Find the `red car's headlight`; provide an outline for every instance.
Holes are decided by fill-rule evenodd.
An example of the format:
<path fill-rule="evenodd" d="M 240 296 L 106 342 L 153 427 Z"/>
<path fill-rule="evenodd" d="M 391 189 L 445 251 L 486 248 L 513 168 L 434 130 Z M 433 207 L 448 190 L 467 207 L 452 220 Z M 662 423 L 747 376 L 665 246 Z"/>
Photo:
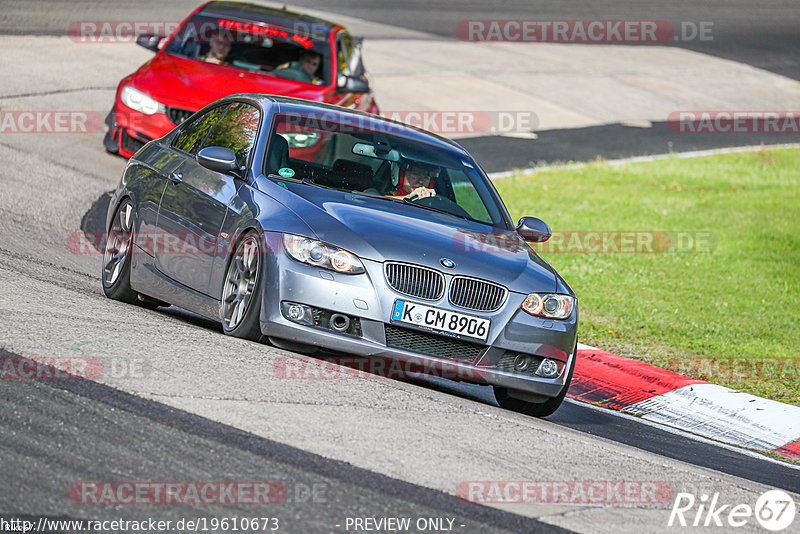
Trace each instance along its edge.
<path fill-rule="evenodd" d="M 166 109 L 164 105 L 155 100 L 148 95 L 130 86 L 125 86 L 122 91 L 120 97 L 121 101 L 127 106 L 146 115 L 152 115 L 159 112 L 163 113 Z"/>

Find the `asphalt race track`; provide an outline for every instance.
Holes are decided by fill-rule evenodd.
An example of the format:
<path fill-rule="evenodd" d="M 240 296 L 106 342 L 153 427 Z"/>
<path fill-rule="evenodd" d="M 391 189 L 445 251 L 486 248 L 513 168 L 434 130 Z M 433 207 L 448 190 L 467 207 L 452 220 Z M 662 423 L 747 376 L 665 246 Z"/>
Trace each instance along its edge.
<path fill-rule="evenodd" d="M 463 20 L 519 19 L 524 20 L 624 19 L 665 20 L 677 28 L 683 23 L 712 22 L 715 32 L 712 40 L 668 41 L 659 45 L 679 47 L 756 67 L 800 81 L 800 3 L 786 0 L 757 6 L 746 0 L 700 2 L 685 0 L 675 2 L 602 0 L 584 4 L 571 2 L 510 0 L 498 3 L 476 1 L 456 2 L 451 0 L 390 2 L 376 4 L 367 0 L 333 0 L 324 3 L 326 10 L 385 24 L 398 26 L 447 40 L 455 39 L 458 23 Z M 460 141 L 481 163 L 488 173 L 530 167 L 544 163 L 593 160 L 598 157 L 606 159 L 737 146 L 751 146 L 800 142 L 800 133 L 784 134 L 712 134 L 680 135 L 670 130 L 665 122 L 654 122 L 651 127 L 644 128 L 616 123 L 603 126 L 539 131 L 536 141 L 495 136 L 474 137 Z M 318 8 L 320 3 L 312 0 L 299 0 L 295 5 Z M 651 46 L 645 42 L 634 46 Z"/>
<path fill-rule="evenodd" d="M 666 42 L 666 46 L 682 46 L 748 64 L 795 79 L 800 79 L 800 33 L 797 29 L 800 18 L 800 5 L 790 0 L 779 0 L 758 6 L 746 0 L 718 0 L 702 2 L 683 0 L 671 2 L 624 0 L 600 0 L 584 5 L 553 0 L 545 1 L 505 0 L 500 5 L 478 0 L 405 0 L 378 3 L 367 0 L 298 0 L 288 5 L 315 9 L 433 35 L 443 39 L 453 39 L 458 21 L 473 19 L 531 19 L 554 20 L 587 19 L 625 19 L 666 20 L 672 23 L 710 21 L 721 30 L 712 41 Z M 105 3 L 82 1 L 70 2 L 71 9 L 64 9 L 65 1 L 47 0 L 40 3 L 52 9 L 31 8 L 25 0 L 14 0 L 3 3 L 5 16 L 0 26 L 1 32 L 28 35 L 63 35 L 77 13 L 90 14 L 97 18 L 79 20 L 150 20 L 149 13 L 180 19 L 198 3 L 184 0 L 169 3 L 147 0 L 128 5 L 118 2 Z M 384 36 L 382 30 L 360 32 L 370 38 Z"/>
<path fill-rule="evenodd" d="M 137 480 L 215 480 L 219 477 L 238 480 L 270 480 L 284 484 L 287 504 L 261 507 L 256 515 L 245 505 L 223 507 L 203 506 L 172 507 L 157 517 L 176 521 L 183 517 L 235 516 L 248 517 L 274 516 L 291 531 L 325 532 L 349 517 L 391 516 L 455 518 L 455 524 L 486 532 L 544 532 L 544 526 L 536 520 L 463 501 L 455 497 L 332 460 L 125 393 L 91 381 L 24 381 L 18 384 L 7 380 L 0 382 L 4 404 L 2 423 L 8 438 L 3 450 L 5 478 L 2 513 L 7 518 L 13 510 L 34 510 L 48 501 L 48 488 L 57 485 L 71 486 L 76 480 L 91 481 L 107 476 L 110 470 L 124 471 Z M 139 516 L 140 511 L 105 508 L 78 516 L 55 514 L 59 519 L 98 519 Z M 31 458 L 58 469 L 31 469 Z"/>
<path fill-rule="evenodd" d="M 499 6 L 485 2 L 423 1 L 373 2 L 362 0 L 335 0 L 331 1 L 299 0 L 294 5 L 318 11 L 323 16 L 333 12 L 358 35 L 366 36 L 368 45 L 373 40 L 422 40 L 425 53 L 439 42 L 457 40 L 457 25 L 463 20 L 514 19 L 566 20 L 581 19 L 617 20 L 622 19 L 662 20 L 671 24 L 678 33 L 683 24 L 711 24 L 712 39 L 684 39 L 655 43 L 636 43 L 632 48 L 653 46 L 678 48 L 756 68 L 800 81 L 800 6 L 791 0 L 782 0 L 758 7 L 745 0 L 702 2 L 687 0 L 666 3 L 606 0 L 592 3 L 590 7 L 555 1 L 544 2 L 508 1 Z M 460 142 L 481 161 L 488 173 L 546 163 L 616 158 L 714 148 L 800 142 L 800 132 L 727 134 L 721 133 L 679 134 L 669 128 L 663 117 L 634 125 L 612 121 L 593 126 L 537 129 L 537 139 L 489 135 L 468 137 Z M 46 12 L 31 8 L 26 1 L 6 1 L 5 17 L 0 22 L 0 34 L 66 36 L 70 23 L 80 20 L 136 20 L 179 21 L 197 4 L 190 0 L 180 0 L 167 4 L 146 0 L 137 4 L 77 2 L 64 9 L 60 0 L 45 2 L 54 7 Z M 722 97 L 714 101 L 723 109 L 762 109 L 761 105 L 736 108 L 732 100 Z M 367 67 L 373 71 L 382 68 L 382 58 L 367 54 Z M 793 107 L 777 108 L 766 105 L 768 110 L 788 111 L 796 108 L 796 100 L 789 100 Z M 624 94 L 609 107 L 625 108 Z M 764 102 L 770 102 L 770 91 L 764 87 Z M 415 92 L 413 80 L 409 84 L 408 93 Z M 683 76 L 696 76 L 690 68 Z M 485 100 L 494 97 L 490 92 L 482 96 Z M 711 86 L 703 89 L 714 92 L 713 77 Z M 626 74 L 624 69 L 611 78 Z M 487 110 L 496 108 L 484 102 Z M 420 53 L 416 47 L 408 53 Z M 736 88 L 735 78 L 729 81 Z"/>
<path fill-rule="evenodd" d="M 696 2 L 689 0 L 668 2 L 625 0 L 601 0 L 582 5 L 574 2 L 509 0 L 496 4 L 475 0 L 460 1 L 446 0 L 424 0 L 376 3 L 365 0 L 330 0 L 323 3 L 326 9 L 333 12 L 428 33 L 444 38 L 453 38 L 457 24 L 460 20 L 509 19 L 570 20 L 574 19 L 649 20 L 665 20 L 672 23 L 710 21 L 721 30 L 712 41 L 666 42 L 670 46 L 682 46 L 755 66 L 796 79 L 800 79 L 800 65 L 798 61 L 800 6 L 790 0 L 783 0 L 759 6 L 745 0 Z M 298 0 L 294 5 L 321 8 L 322 3 L 311 0 Z"/>
<path fill-rule="evenodd" d="M 282 532 L 357 532 L 353 518 L 440 519 L 455 532 L 659 532 L 666 531 L 672 500 L 592 503 L 495 503 L 487 507 L 457 498 L 458 487 L 470 481 L 634 481 L 654 483 L 698 495 L 719 493 L 720 502 L 753 504 L 764 491 L 777 487 L 800 495 L 800 468 L 773 459 L 646 425 L 636 419 L 570 401 L 546 421 L 498 409 L 489 389 L 439 380 L 399 381 L 377 377 L 357 380 L 285 379 L 275 369 L 302 356 L 276 348 L 224 337 L 217 325 L 175 308 L 150 311 L 105 299 L 99 286 L 100 256 L 90 247 L 75 246 L 83 232 L 97 231 L 104 214 L 103 194 L 115 187 L 126 161 L 102 151 L 102 130 L 87 134 L 0 134 L 0 357 L 73 357 L 103 364 L 103 372 L 90 380 L 0 380 L 0 456 L 4 482 L 0 487 L 0 518 L 121 519 L 278 518 Z M 5 2 L 0 27 L 3 48 L 16 53 L 4 58 L 0 83 L 0 110 L 108 110 L 118 80 L 145 60 L 149 53 L 130 44 L 76 45 L 64 35 L 75 20 L 178 20 L 197 4 L 190 2 L 146 2 Z M 591 8 L 565 7 L 560 1 L 541 5 L 533 15 L 527 3 L 504 3 L 505 15 L 489 4 L 463 3 L 426 3 L 300 2 L 353 19 L 368 37 L 385 36 L 386 24 L 397 26 L 397 40 L 408 32 L 425 32 L 447 40 L 456 21 L 467 18 L 628 18 L 637 2 L 593 4 Z M 720 42 L 709 53 L 761 67 L 796 80 L 798 76 L 798 5 L 787 2 L 751 14 L 746 2 L 726 3 L 722 20 L 711 2 L 697 6 L 678 2 L 641 17 L 673 20 L 716 20 L 736 30 L 736 38 Z M 269 482 L 286 493 L 273 504 L 91 504 L 69 492 L 77 483 L 148 482 Z M 647 129 L 653 139 L 633 148 L 619 139 L 643 139 L 633 128 L 611 125 L 540 132 L 538 142 L 551 153 L 533 161 L 577 160 L 664 152 L 663 124 Z M 529 165 L 528 140 L 490 137 L 462 141 L 491 171 L 509 168 L 497 154 L 506 149 L 515 167 Z M 685 139 L 674 150 L 713 148 L 726 141 Z M 444 532 L 434 521 L 416 532 Z M 615 138 L 613 151 L 597 144 L 596 140 Z"/>

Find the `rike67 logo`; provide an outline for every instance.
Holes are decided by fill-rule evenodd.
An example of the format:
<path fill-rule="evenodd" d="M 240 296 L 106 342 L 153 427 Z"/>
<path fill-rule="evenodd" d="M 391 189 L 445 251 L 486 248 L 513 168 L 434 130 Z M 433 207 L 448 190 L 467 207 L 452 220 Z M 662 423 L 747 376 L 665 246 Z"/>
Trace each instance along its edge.
<path fill-rule="evenodd" d="M 703 494 L 698 498 L 692 493 L 680 492 L 676 495 L 667 524 L 670 527 L 698 527 L 703 528 L 720 527 L 726 530 L 753 525 L 753 517 L 763 529 L 775 532 L 786 530 L 793 523 L 796 513 L 796 504 L 790 495 L 780 490 L 770 490 L 759 496 L 754 506 L 744 503 L 735 504 L 722 502 L 719 492 L 712 495 Z"/>

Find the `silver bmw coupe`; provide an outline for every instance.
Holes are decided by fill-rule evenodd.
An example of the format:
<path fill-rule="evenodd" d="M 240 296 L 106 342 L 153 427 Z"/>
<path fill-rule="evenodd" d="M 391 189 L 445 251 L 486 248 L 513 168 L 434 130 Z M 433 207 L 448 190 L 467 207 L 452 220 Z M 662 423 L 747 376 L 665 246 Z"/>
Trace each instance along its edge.
<path fill-rule="evenodd" d="M 209 104 L 161 139 L 149 142 L 131 158 L 109 206 L 102 276 L 103 291 L 110 298 L 151 307 L 173 305 L 221 322 L 224 333 L 306 353 L 318 347 L 360 356 L 421 363 L 423 369 L 456 368 L 455 378 L 493 386 L 499 406 L 536 416 L 550 416 L 563 401 L 574 369 L 577 340 L 577 302 L 573 289 L 526 243 L 547 241 L 551 231 L 542 220 L 525 216 L 515 226 L 493 185 L 476 161 L 458 144 L 425 131 L 373 115 L 305 100 L 241 93 Z"/>

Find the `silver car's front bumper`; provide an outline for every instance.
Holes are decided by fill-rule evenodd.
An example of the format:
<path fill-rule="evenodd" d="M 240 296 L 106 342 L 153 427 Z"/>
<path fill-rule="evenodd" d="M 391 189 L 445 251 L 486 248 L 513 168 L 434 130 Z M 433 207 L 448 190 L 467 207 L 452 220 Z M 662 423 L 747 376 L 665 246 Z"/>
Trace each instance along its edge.
<path fill-rule="evenodd" d="M 577 309 L 567 320 L 555 321 L 531 316 L 519 308 L 526 295 L 510 292 L 504 305 L 496 312 L 484 313 L 456 308 L 449 303 L 446 296 L 436 302 L 420 300 L 399 294 L 389 287 L 384 277 L 382 263 L 362 260 L 367 273 L 357 275 L 344 275 L 296 262 L 280 250 L 267 255 L 263 302 L 260 324 L 264 335 L 362 356 L 393 359 L 402 362 L 412 369 L 445 367 L 445 377 L 504 387 L 543 397 L 556 397 L 563 388 L 574 356 L 577 325 Z M 470 363 L 386 345 L 386 324 L 393 324 L 390 318 L 394 302 L 398 298 L 488 318 L 492 321 L 485 349 Z M 358 318 L 361 328 L 361 336 L 342 334 L 327 329 L 295 323 L 286 318 L 281 311 L 281 302 L 297 303 Z M 516 352 L 559 360 L 565 363 L 565 370 L 558 378 L 550 379 L 497 369 L 496 364 L 508 352 Z"/>

